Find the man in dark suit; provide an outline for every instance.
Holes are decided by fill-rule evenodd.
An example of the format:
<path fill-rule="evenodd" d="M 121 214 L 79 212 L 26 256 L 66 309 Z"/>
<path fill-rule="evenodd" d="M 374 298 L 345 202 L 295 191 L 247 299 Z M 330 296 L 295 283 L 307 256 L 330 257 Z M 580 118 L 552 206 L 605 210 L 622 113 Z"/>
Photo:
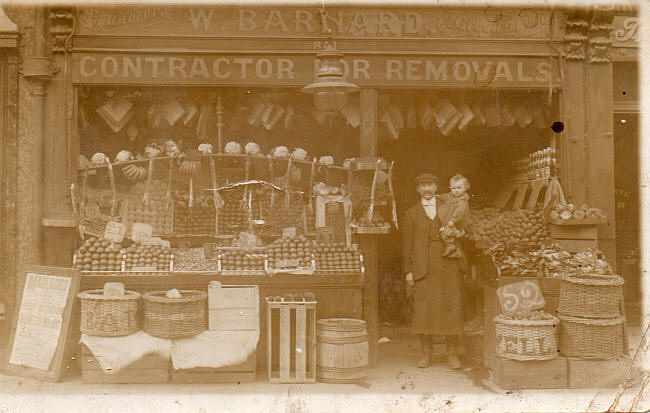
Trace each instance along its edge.
<path fill-rule="evenodd" d="M 428 367 L 431 362 L 431 340 L 433 335 L 444 336 L 446 343 L 446 357 L 448 366 L 455 369 L 462 367 L 457 355 L 458 342 L 463 330 L 463 321 L 461 299 L 461 286 L 462 280 L 458 258 L 442 257 L 445 246 L 440 237 L 441 223 L 437 213 L 446 206 L 436 195 L 438 178 L 432 174 L 424 173 L 414 179 L 421 198 L 419 203 L 406 211 L 401 229 L 402 233 L 402 271 L 406 278 L 407 288 L 412 289 L 414 295 L 413 306 L 412 331 L 420 335 L 422 353 L 417 367 Z"/>

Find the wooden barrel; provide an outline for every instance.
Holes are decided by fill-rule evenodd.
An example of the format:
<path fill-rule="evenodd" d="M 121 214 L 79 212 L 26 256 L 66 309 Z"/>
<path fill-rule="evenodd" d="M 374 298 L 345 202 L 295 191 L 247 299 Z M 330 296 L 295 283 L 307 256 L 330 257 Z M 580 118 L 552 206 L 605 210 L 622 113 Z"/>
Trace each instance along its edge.
<path fill-rule="evenodd" d="M 322 382 L 329 383 L 355 383 L 365 378 L 367 374 L 368 360 L 368 335 L 365 321 L 356 319 L 338 318 L 319 320 L 317 324 L 317 379 Z"/>

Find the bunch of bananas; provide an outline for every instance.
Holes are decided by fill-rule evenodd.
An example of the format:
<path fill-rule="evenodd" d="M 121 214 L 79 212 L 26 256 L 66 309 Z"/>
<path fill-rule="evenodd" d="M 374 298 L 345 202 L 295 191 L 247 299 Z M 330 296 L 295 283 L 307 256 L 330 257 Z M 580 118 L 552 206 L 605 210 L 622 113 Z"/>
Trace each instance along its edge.
<path fill-rule="evenodd" d="M 196 150 L 188 150 L 184 155 L 179 158 L 180 165 L 179 169 L 181 173 L 192 176 L 200 169 L 201 163 L 200 152 Z"/>
<path fill-rule="evenodd" d="M 144 180 L 147 176 L 147 168 L 134 164 L 129 164 L 122 167 L 121 171 L 127 179 L 133 181 Z"/>

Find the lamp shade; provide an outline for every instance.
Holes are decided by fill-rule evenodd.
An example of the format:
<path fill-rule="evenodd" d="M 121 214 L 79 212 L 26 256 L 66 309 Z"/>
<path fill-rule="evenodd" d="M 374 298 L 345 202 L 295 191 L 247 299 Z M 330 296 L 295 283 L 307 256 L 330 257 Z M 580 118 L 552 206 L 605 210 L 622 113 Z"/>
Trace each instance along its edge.
<path fill-rule="evenodd" d="M 314 82 L 302 88 L 302 92 L 313 94 L 315 104 L 317 108 L 331 116 L 343 108 L 347 102 L 347 94 L 360 90 L 358 86 L 347 81 L 344 75 L 343 64 L 339 61 L 344 55 L 329 44 L 325 49 L 318 53 L 317 57 L 321 62 L 317 71 Z"/>

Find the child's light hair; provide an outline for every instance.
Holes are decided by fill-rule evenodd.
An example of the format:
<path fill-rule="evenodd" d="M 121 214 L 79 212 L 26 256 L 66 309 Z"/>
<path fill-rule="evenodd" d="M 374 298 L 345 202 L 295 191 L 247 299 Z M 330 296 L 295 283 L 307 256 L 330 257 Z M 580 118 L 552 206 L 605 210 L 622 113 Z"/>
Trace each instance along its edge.
<path fill-rule="evenodd" d="M 465 190 L 469 190 L 471 185 L 468 178 L 460 174 L 456 174 L 450 178 L 450 184 L 452 184 L 458 182 L 463 182 L 465 187 Z"/>

